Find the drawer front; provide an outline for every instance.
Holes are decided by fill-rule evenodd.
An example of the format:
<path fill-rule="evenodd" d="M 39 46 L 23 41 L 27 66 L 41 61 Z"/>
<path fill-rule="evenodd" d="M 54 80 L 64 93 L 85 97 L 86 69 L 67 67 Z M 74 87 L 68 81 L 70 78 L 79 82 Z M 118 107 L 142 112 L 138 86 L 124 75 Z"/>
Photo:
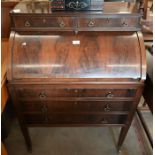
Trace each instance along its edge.
<path fill-rule="evenodd" d="M 34 16 L 30 17 L 24 17 L 16 16 L 15 18 L 14 16 L 15 27 L 18 28 L 47 28 L 45 27 L 55 28 L 62 29 L 69 28 L 73 27 L 73 22 L 72 18 L 66 17 L 32 17 Z"/>
<path fill-rule="evenodd" d="M 133 104 L 132 102 L 124 101 L 47 101 L 35 101 L 33 102 L 21 102 L 22 106 L 21 106 L 24 112 L 36 112 L 40 113 L 44 111 L 45 107 L 46 108 L 48 113 L 57 112 L 94 112 L 94 113 L 97 112 L 109 113 L 114 112 L 128 112 L 131 108 Z"/>
<path fill-rule="evenodd" d="M 133 17 L 134 18 L 129 17 L 125 18 L 82 18 L 78 20 L 78 27 L 81 28 L 86 28 L 90 29 L 97 28 L 107 28 L 111 27 L 116 28 L 114 27 L 118 28 L 121 27 L 119 28 L 134 27 L 132 28 L 136 27 L 139 27 L 140 25 L 139 26 L 140 22 L 139 24 L 139 18 Z"/>
<path fill-rule="evenodd" d="M 78 90 L 76 89 L 46 89 L 38 88 L 32 89 L 20 88 L 22 89 L 18 89 L 17 92 L 18 96 L 21 98 L 33 97 L 38 99 L 42 100 L 46 99 L 45 100 L 52 97 L 78 97 Z"/>
<path fill-rule="evenodd" d="M 35 115 L 25 114 L 25 119 L 28 124 L 61 124 L 124 124 L 127 118 L 127 115 L 110 115 L 106 116 L 94 115 L 73 115 L 65 114 L 67 115 L 61 114 L 54 114 L 46 116 L 37 114 Z"/>
<path fill-rule="evenodd" d="M 52 97 L 103 97 L 109 99 L 120 97 L 134 97 L 136 92 L 136 90 L 134 89 L 68 89 L 70 88 L 62 89 L 48 89 L 36 88 L 32 89 L 26 88 L 20 88 L 22 89 L 17 89 L 17 93 L 18 97 L 23 99 L 24 98 L 30 98 L 28 99 L 35 98 L 41 100 L 52 99 Z M 58 100 L 60 99 L 58 98 L 57 98 Z"/>
<path fill-rule="evenodd" d="M 25 17 L 19 16 L 15 16 L 13 17 L 15 28 L 46 28 L 64 30 L 66 29 L 71 30 L 75 30 L 75 27 L 77 31 L 84 30 L 93 30 L 95 27 L 95 30 L 109 30 L 107 29 L 111 30 L 111 28 L 116 28 L 116 30 L 121 30 L 123 27 L 123 30 L 130 30 L 126 28 L 140 29 L 140 18 L 138 17 L 128 17 L 124 18 L 118 17 L 106 17 L 102 18 L 98 17 L 91 18 L 83 17 L 85 18 L 66 17 L 47 17 L 31 16 L 23 16 Z"/>
<path fill-rule="evenodd" d="M 123 97 L 134 97 L 136 92 L 136 90 L 132 89 L 83 89 L 79 95 L 81 96 L 79 97 L 104 97 L 108 98 Z"/>

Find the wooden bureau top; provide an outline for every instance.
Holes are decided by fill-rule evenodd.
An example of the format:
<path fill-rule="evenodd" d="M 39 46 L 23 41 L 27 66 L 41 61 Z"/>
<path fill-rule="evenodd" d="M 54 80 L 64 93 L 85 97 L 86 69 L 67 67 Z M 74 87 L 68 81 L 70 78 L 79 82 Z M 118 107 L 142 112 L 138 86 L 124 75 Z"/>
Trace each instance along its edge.
<path fill-rule="evenodd" d="M 82 31 L 140 31 L 141 29 L 141 15 L 138 8 L 138 4 L 136 3 L 130 2 L 105 2 L 103 5 L 103 11 L 56 11 L 52 12 L 52 10 L 50 6 L 50 2 L 46 1 L 41 2 L 41 1 L 36 2 L 24 1 L 25 2 L 21 2 L 11 11 L 12 23 L 12 30 L 20 32 L 23 31 L 38 31 L 36 32 L 45 31 L 73 31 L 77 33 L 77 32 Z"/>
<path fill-rule="evenodd" d="M 84 11 L 80 12 L 66 11 L 58 11 L 52 12 L 51 8 L 50 7 L 50 2 L 46 1 L 38 1 L 34 2 L 30 1 L 23 1 L 25 2 L 21 2 L 10 12 L 13 14 L 19 15 L 22 14 L 43 14 L 55 16 L 63 15 L 70 16 L 80 16 L 78 15 L 82 16 L 94 14 L 99 15 L 111 15 L 109 14 L 116 15 L 137 15 L 141 16 L 139 12 L 138 6 L 137 3 L 130 2 L 105 2 L 103 5 L 103 11 Z"/>

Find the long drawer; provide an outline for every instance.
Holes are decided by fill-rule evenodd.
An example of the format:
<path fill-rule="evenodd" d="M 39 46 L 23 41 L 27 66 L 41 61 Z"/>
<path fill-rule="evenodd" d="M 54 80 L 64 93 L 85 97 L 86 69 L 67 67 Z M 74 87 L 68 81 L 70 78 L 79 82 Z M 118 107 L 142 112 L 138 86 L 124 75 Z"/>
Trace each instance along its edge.
<path fill-rule="evenodd" d="M 53 16 L 23 16 L 14 16 L 13 18 L 14 24 L 16 29 L 21 29 L 25 30 L 30 29 L 45 29 L 47 28 L 51 30 L 60 30 L 65 31 L 66 29 L 71 31 L 75 30 L 79 31 L 84 30 L 84 31 L 97 30 L 95 31 L 110 30 L 119 30 L 129 31 L 136 30 L 140 30 L 140 17 L 136 16 L 126 17 L 126 18 L 119 16 L 121 17 L 108 16 L 102 17 L 104 16 L 96 16 L 86 17 L 88 16 L 83 17 L 69 16 L 64 17 L 58 16 L 57 17 Z"/>
<path fill-rule="evenodd" d="M 118 112 L 129 112 L 133 104 L 133 102 L 127 101 L 32 101 L 29 102 L 23 101 L 20 103 L 23 105 L 21 105 L 23 112 L 30 112 L 39 113 L 44 112 L 44 110 L 51 113 L 54 112 L 74 112 L 101 112 L 105 113 Z"/>
<path fill-rule="evenodd" d="M 27 124 L 124 124 L 127 118 L 127 115 L 94 115 L 79 115 L 73 114 L 75 115 L 67 114 L 54 114 L 46 116 L 38 114 L 25 114 L 25 119 Z"/>
<path fill-rule="evenodd" d="M 103 97 L 108 99 L 120 97 L 134 97 L 136 93 L 136 89 L 74 89 L 70 88 L 62 89 L 56 89 L 50 88 L 52 89 L 44 88 L 32 88 L 34 89 L 26 88 L 20 88 L 16 90 L 18 97 L 22 99 L 26 98 L 32 100 L 30 99 L 34 98 L 38 100 L 42 100 L 51 99 L 54 97 Z"/>

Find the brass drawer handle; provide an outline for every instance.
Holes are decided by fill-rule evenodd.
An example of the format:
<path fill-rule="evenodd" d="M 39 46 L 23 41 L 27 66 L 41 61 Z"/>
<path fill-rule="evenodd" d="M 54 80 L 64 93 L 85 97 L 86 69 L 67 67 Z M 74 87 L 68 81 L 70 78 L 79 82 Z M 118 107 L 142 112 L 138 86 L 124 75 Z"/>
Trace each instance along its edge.
<path fill-rule="evenodd" d="M 65 24 L 62 20 L 59 24 L 60 27 L 63 28 L 65 27 Z"/>
<path fill-rule="evenodd" d="M 114 97 L 114 93 L 113 95 L 112 92 L 108 92 L 106 95 L 107 98 L 110 98 Z"/>
<path fill-rule="evenodd" d="M 25 23 L 25 27 L 30 27 L 31 25 L 29 21 L 26 21 Z"/>
<path fill-rule="evenodd" d="M 94 27 L 95 25 L 95 21 L 91 20 L 90 22 L 89 20 L 88 27 Z"/>
<path fill-rule="evenodd" d="M 121 25 L 124 27 L 128 26 L 128 23 L 124 21 L 124 23 L 123 21 Z"/>
<path fill-rule="evenodd" d="M 111 109 L 108 104 L 107 104 L 104 109 L 105 112 L 110 112 L 111 110 Z"/>
<path fill-rule="evenodd" d="M 104 118 L 101 120 L 101 123 L 106 124 L 109 122 Z"/>
<path fill-rule="evenodd" d="M 44 99 L 48 96 L 44 93 L 46 92 L 41 92 L 39 95 L 40 99 Z"/>

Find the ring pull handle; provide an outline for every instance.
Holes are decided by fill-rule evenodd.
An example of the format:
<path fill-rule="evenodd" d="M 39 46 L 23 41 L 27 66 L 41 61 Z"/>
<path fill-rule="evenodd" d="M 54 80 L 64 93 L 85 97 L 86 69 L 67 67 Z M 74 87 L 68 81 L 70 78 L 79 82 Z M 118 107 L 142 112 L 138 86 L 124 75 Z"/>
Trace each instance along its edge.
<path fill-rule="evenodd" d="M 108 92 L 106 95 L 107 98 L 110 98 L 114 97 L 114 93 L 113 95 L 112 92 Z"/>
<path fill-rule="evenodd" d="M 46 92 L 41 92 L 39 95 L 40 99 L 44 99 L 48 96 L 44 93 Z"/>
<path fill-rule="evenodd" d="M 91 20 L 90 20 L 88 24 L 88 27 L 94 27 L 95 25 L 95 21 Z"/>
<path fill-rule="evenodd" d="M 31 25 L 29 21 L 26 21 L 25 23 L 25 27 L 30 27 Z"/>
<path fill-rule="evenodd" d="M 104 109 L 105 112 L 110 112 L 111 110 L 111 109 L 108 104 L 107 104 Z"/>
<path fill-rule="evenodd" d="M 65 24 L 62 20 L 59 24 L 60 27 L 63 28 L 65 27 Z"/>

